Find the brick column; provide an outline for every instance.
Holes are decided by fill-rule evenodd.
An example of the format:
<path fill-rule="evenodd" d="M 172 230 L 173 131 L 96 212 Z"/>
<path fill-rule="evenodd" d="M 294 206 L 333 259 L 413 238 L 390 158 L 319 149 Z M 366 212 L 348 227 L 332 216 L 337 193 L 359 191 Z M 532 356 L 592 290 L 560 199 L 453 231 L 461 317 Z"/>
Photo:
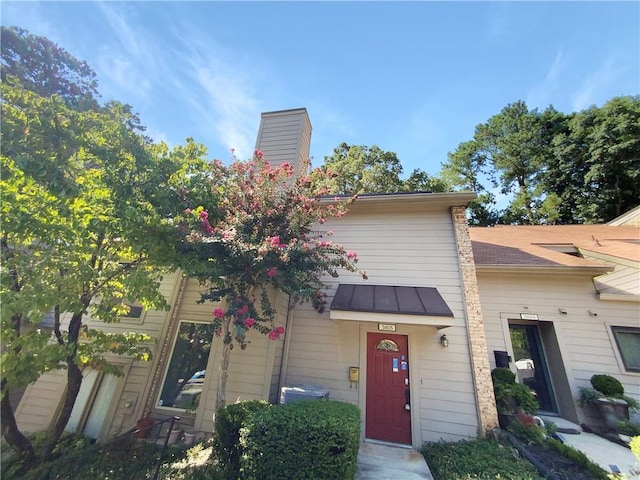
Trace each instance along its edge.
<path fill-rule="evenodd" d="M 492 429 L 498 426 L 498 420 L 485 335 L 474 260 L 465 207 L 452 207 L 451 212 L 457 248 L 467 322 L 468 338 L 471 356 L 471 363 L 479 422 L 481 432 L 484 436 Z"/>

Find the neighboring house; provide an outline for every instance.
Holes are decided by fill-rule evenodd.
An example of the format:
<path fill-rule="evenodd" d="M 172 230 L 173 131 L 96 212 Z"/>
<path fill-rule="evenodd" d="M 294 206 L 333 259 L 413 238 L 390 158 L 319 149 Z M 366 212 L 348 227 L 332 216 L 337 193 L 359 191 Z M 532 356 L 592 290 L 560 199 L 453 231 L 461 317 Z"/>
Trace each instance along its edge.
<path fill-rule="evenodd" d="M 526 318 L 539 330 L 554 381 L 554 398 L 560 413 L 577 419 L 575 403 L 577 385 L 618 358 L 613 344 L 594 343 L 603 360 L 590 366 L 579 356 L 585 345 L 573 343 L 574 331 L 563 329 L 571 319 L 604 330 L 608 310 L 620 311 L 612 325 L 633 328 L 633 308 L 637 309 L 637 294 L 631 302 L 619 300 L 612 289 L 605 294 L 615 299 L 597 299 L 591 278 L 612 268 L 567 255 L 568 267 L 553 257 L 547 267 L 557 266 L 558 280 L 543 268 L 492 267 L 490 262 L 478 262 L 478 277 L 473 259 L 474 251 L 482 260 L 482 245 L 508 252 L 510 247 L 475 238 L 482 229 L 473 229 L 474 249 L 466 222 L 466 206 L 476 195 L 469 193 L 404 193 L 360 196 L 345 217 L 329 221 L 321 227 L 334 232 L 333 240 L 358 253 L 361 268 L 368 273 L 368 281 L 350 272 L 340 272 L 340 278 L 327 278 L 330 309 L 320 315 L 308 305 L 291 307 L 285 294 L 271 292 L 278 312 L 277 323 L 287 326 L 284 338 L 274 342 L 256 332 L 246 350 L 232 350 L 226 401 L 265 399 L 278 403 L 282 393 L 340 400 L 358 405 L 362 412 L 362 438 L 419 446 L 426 441 L 467 439 L 498 425 L 490 373 L 495 364 L 494 349 L 515 357 L 508 329 L 510 321 Z M 132 329 L 149 334 L 154 340 L 152 361 L 145 363 L 117 357 L 113 361 L 123 367 L 124 377 L 115 377 L 88 369 L 69 429 L 103 439 L 130 428 L 149 411 L 155 417 L 179 416 L 184 429 L 212 433 L 221 345 L 210 326 L 214 304 L 196 304 L 203 287 L 176 271 L 162 280 L 163 292 L 172 308 L 169 312 L 146 311 L 136 318 L 123 318 L 121 324 L 94 324 L 107 331 Z M 287 161 L 296 166 L 309 155 L 311 125 L 305 109 L 263 113 L 256 145 L 273 165 Z M 65 386 L 62 371 L 45 375 L 28 387 L 16 413 L 20 427 L 28 432 L 48 428 Z M 629 391 L 637 374 L 625 373 L 624 383 Z M 509 365 L 539 366 L 533 357 Z M 605 284 L 620 289 L 622 281 L 609 278 Z M 553 328 L 555 322 L 562 322 L 562 328 Z M 591 297 L 584 292 L 591 284 Z M 590 318 L 587 309 L 599 315 Z M 524 282 L 519 292 L 516 282 Z M 551 252 L 564 259 L 566 254 Z"/>
<path fill-rule="evenodd" d="M 636 209 L 606 225 L 508 226 L 470 229 L 475 261 L 488 349 L 493 368 L 509 356 L 509 364 L 520 380 L 535 390 L 543 412 L 554 414 L 578 423 L 596 420 L 586 417 L 579 403 L 579 387 L 590 387 L 589 380 L 593 374 L 609 374 L 622 381 L 627 395 L 640 399 L 640 210 Z"/>

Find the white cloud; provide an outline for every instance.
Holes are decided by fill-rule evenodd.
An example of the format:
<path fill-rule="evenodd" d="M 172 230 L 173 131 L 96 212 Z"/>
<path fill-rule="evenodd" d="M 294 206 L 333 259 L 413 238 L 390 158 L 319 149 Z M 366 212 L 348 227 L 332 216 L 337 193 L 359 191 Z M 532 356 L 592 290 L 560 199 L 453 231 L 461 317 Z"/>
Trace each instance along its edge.
<path fill-rule="evenodd" d="M 131 25 L 135 15 L 135 4 L 103 2 L 96 3 L 105 21 L 105 26 L 109 29 L 108 40 L 101 47 L 96 65 L 102 76 L 108 77 L 108 82 L 101 82 L 101 85 L 107 85 L 111 82 L 115 85 L 116 89 L 148 102 L 152 97 L 152 87 L 154 80 L 160 77 L 163 69 L 162 57 L 157 50 L 157 42 L 151 40 L 144 29 L 139 26 L 134 29 Z"/>
<path fill-rule="evenodd" d="M 572 111 L 579 111 L 587 108 L 601 100 L 603 92 L 610 91 L 612 86 L 616 84 L 617 70 L 611 57 L 603 62 L 599 68 L 584 79 L 579 89 L 571 95 Z"/>
<path fill-rule="evenodd" d="M 529 108 L 545 108 L 551 104 L 561 86 L 561 75 L 564 69 L 566 63 L 566 59 L 562 49 L 557 52 L 553 61 L 548 69 L 542 82 L 532 88 L 529 92 L 527 96 L 526 102 Z"/>
<path fill-rule="evenodd" d="M 175 79 L 174 87 L 179 89 L 181 101 L 186 103 L 196 112 L 200 130 L 207 132 L 212 131 L 217 141 L 229 149 L 235 149 L 236 156 L 241 159 L 250 158 L 253 153 L 261 111 L 260 102 L 254 92 L 260 91 L 260 79 L 252 71 L 226 59 L 238 57 L 215 43 L 209 36 L 197 34 L 184 29 L 173 31 L 180 45 L 175 48 L 179 50 L 179 65 L 173 67 L 182 69 L 184 81 Z"/>

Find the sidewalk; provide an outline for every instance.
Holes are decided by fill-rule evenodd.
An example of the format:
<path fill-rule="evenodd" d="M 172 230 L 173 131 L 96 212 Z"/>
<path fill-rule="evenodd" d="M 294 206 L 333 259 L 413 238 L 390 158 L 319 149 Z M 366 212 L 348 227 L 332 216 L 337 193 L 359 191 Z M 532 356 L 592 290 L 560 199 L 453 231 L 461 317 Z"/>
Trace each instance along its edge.
<path fill-rule="evenodd" d="M 384 444 L 367 442 L 360 444 L 355 480 L 434 480 L 423 456 L 413 448 L 407 447 L 406 448 Z"/>
<path fill-rule="evenodd" d="M 606 471 L 612 473 L 621 473 L 626 475 L 630 479 L 640 479 L 640 465 L 639 461 L 633 454 L 630 449 L 592 433 L 583 432 L 580 426 L 563 419 L 554 417 L 548 417 L 549 420 L 555 423 L 560 430 L 566 432 L 557 434 L 563 443 L 583 452 L 587 457 Z M 573 430 L 579 433 L 566 433 Z M 546 422 L 547 418 L 542 417 Z"/>

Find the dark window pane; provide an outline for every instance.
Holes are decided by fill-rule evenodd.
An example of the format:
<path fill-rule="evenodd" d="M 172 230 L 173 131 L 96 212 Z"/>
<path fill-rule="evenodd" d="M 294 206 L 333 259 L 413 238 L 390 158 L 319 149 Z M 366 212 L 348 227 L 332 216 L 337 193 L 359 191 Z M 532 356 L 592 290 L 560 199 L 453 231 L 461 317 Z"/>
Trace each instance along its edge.
<path fill-rule="evenodd" d="M 158 406 L 178 408 L 186 410 L 195 410 L 198 405 L 203 386 L 206 371 L 205 371 L 214 335 L 214 327 L 210 324 L 187 322 L 181 322 L 179 328 L 169 364 L 166 373 L 159 401 Z"/>
<path fill-rule="evenodd" d="M 614 326 L 612 329 L 621 356 L 626 370 L 634 372 L 640 372 L 640 328 L 628 327 L 620 327 Z"/>

